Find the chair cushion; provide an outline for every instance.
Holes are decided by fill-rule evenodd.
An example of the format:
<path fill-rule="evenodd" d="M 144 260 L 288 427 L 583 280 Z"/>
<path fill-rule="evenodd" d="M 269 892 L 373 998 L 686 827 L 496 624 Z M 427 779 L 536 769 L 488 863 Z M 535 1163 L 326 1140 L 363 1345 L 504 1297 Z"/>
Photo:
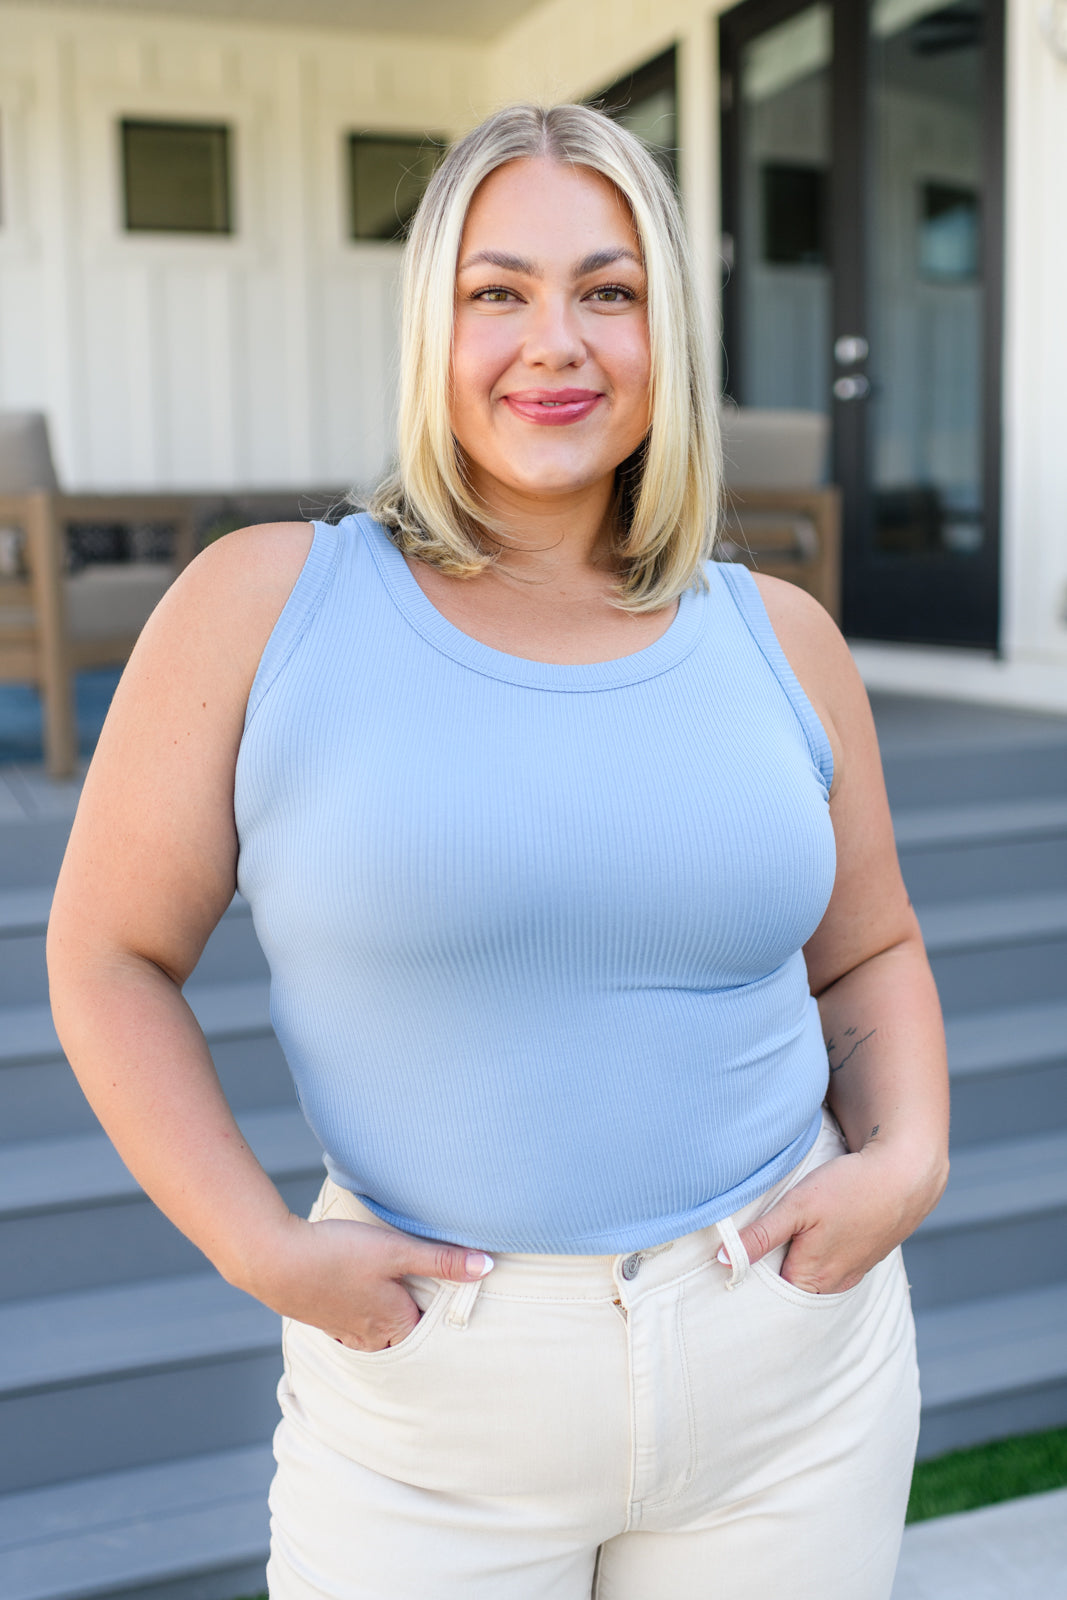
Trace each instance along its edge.
<path fill-rule="evenodd" d="M 65 580 L 69 632 L 74 639 L 93 639 L 136 635 L 174 578 L 174 568 L 168 563 L 131 562 L 127 563 L 93 563 Z"/>
<path fill-rule="evenodd" d="M 724 405 L 720 410 L 724 463 L 724 482 L 727 489 L 796 489 L 814 487 L 824 482 L 829 434 L 829 416 L 811 411 L 775 410 Z"/>
<path fill-rule="evenodd" d="M 0 494 L 19 494 L 34 490 L 58 490 L 58 485 L 50 449 L 46 415 L 40 412 L 0 411 Z"/>

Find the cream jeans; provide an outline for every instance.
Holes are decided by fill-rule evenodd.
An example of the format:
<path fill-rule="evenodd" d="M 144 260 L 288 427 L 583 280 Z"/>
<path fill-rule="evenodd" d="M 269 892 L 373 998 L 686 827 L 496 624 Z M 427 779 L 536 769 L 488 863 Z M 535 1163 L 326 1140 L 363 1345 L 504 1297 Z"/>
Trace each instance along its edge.
<path fill-rule="evenodd" d="M 736 1230 L 770 1207 L 777 1196 L 844 1146 L 828 1113 L 816 1145 L 794 1173 L 729 1221 L 625 1257 L 497 1254 L 494 1273 L 474 1285 L 407 1280 L 424 1316 L 402 1344 L 376 1353 L 353 1352 L 309 1325 L 286 1322 L 268 1573 L 271 1600 L 787 1600 L 889 1600 L 917 1439 L 919 1397 L 909 1296 L 898 1250 L 845 1294 L 817 1297 L 780 1278 L 781 1251 L 751 1267 L 739 1256 Z M 327 1182 L 312 1214 L 377 1221 L 352 1195 Z M 714 1259 L 724 1241 L 735 1264 L 732 1272 Z"/>

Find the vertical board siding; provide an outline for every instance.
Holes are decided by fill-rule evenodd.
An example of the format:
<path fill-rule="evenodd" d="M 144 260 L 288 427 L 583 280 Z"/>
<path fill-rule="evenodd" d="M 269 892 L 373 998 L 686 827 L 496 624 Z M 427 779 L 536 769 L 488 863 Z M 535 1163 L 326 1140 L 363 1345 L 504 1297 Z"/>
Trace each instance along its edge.
<path fill-rule="evenodd" d="M 1064 153 L 1067 149 L 1067 61 L 1057 58 L 1040 32 L 1038 6 L 1025 0 L 1009 0 L 1007 49 L 1005 444 L 1005 574 L 1008 605 L 1006 639 L 1009 656 L 1067 663 L 1067 400 L 1064 385 L 1064 353 L 1067 349 L 1067 211 L 1064 181 Z"/>
<path fill-rule="evenodd" d="M 60 478 L 71 488 L 220 488 L 371 483 L 391 455 L 399 245 L 359 246 L 348 240 L 343 155 L 350 130 L 458 133 L 485 109 L 485 51 L 468 44 L 116 13 L 0 5 L 0 406 L 47 411 Z M 123 116 L 223 122 L 231 127 L 234 234 L 209 237 L 128 234 L 123 230 L 119 124 Z"/>

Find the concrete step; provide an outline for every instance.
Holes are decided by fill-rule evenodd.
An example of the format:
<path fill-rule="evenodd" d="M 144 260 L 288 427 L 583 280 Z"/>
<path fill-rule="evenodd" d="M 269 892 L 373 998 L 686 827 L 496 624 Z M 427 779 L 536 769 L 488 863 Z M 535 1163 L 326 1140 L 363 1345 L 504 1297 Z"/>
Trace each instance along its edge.
<path fill-rule="evenodd" d="M 0 1435 L 6 1444 L 0 1459 L 0 1494 L 166 1460 L 266 1442 L 277 1420 L 275 1391 L 281 1368 L 279 1319 L 256 1301 L 229 1286 L 214 1271 L 25 1300 L 0 1307 Z"/>
<path fill-rule="evenodd" d="M 259 977 L 215 984 L 199 982 L 195 973 L 183 992 L 209 1039 L 243 1037 L 270 1031 L 269 982 Z M 59 1058 L 62 1054 L 47 1002 L 36 1002 L 31 1004 L 4 1006 L 0 1015 L 3 1025 L 0 1035 L 0 1070 L 9 1065 Z"/>
<path fill-rule="evenodd" d="M 1067 797 L 1058 794 L 1038 797 L 1021 796 L 1012 799 L 923 807 L 898 808 L 893 814 L 894 833 L 899 849 L 917 850 L 956 846 L 971 842 L 1009 842 L 1021 839 L 1061 835 L 1067 832 Z"/>
<path fill-rule="evenodd" d="M 0 1006 L 20 1005 L 47 998 L 48 988 L 45 954 L 45 938 L 52 891 L 38 888 L 0 890 Z M 208 939 L 191 981 L 232 981 L 267 975 L 267 964 L 257 942 L 247 904 L 236 898 Z"/>
<path fill-rule="evenodd" d="M 971 1300 L 994 1286 L 1002 1294 L 1031 1289 L 1053 1282 L 1067 1283 L 1067 1128 L 1054 1133 L 967 1147 L 954 1155 L 949 1184 L 939 1205 L 904 1247 L 914 1306 L 919 1309 Z"/>
<path fill-rule="evenodd" d="M 972 1144 L 1000 1138 L 1009 1139 L 1067 1127 L 1067 999 L 1030 1005 L 1017 1005 L 950 1016 L 946 1024 L 952 1091 L 952 1143 L 954 1153 Z"/>
<path fill-rule="evenodd" d="M 89 1135 L 19 1143 L 0 1148 L 0 1303 L 164 1275 L 203 1272 L 204 1257 L 146 1198 L 102 1132 Z M 324 1178 L 321 1151 L 298 1109 L 294 1106 L 247 1111 L 240 1119 L 246 1139 L 292 1209 L 306 1214 Z"/>
<path fill-rule="evenodd" d="M 0 891 L 0 938 L 10 938 L 45 932 L 53 895 L 53 884 L 9 885 L 5 882 L 5 886 Z"/>
<path fill-rule="evenodd" d="M 1012 800 L 1022 794 L 1034 798 L 1067 794 L 1067 719 L 1060 719 L 1053 735 L 1004 742 L 979 736 L 953 744 L 941 738 L 924 745 L 902 750 L 883 738 L 883 763 L 889 799 L 894 812 L 903 809 L 983 801 Z"/>
<path fill-rule="evenodd" d="M 29 1005 L 0 1007 L 0 1149 L 13 1142 L 75 1135 L 96 1130 L 97 1122 L 62 1054 L 47 1002 L 39 1001 Z M 207 1037 L 222 1084 L 236 1110 L 294 1104 L 294 1093 L 284 1057 L 269 1025 L 269 983 L 260 977 L 221 984 L 201 983 L 196 973 L 184 991 Z"/>
<path fill-rule="evenodd" d="M 1011 1294 L 995 1294 L 958 1304 L 919 1312 L 916 1318 L 924 1410 L 918 1451 L 921 1459 L 995 1438 L 1067 1424 L 1067 1282 Z"/>
<path fill-rule="evenodd" d="M 1052 796 L 897 811 L 893 823 L 904 876 L 914 903 L 921 904 L 1067 888 L 1067 797 Z"/>
<path fill-rule="evenodd" d="M 0 1594 L 7 1600 L 104 1600 L 118 1594 L 174 1600 L 228 1600 L 265 1591 L 264 1569 L 268 1537 L 267 1491 L 274 1466 L 269 1447 L 260 1445 L 91 1477 L 0 1497 Z"/>
<path fill-rule="evenodd" d="M 0 890 L 0 938 L 46 932 L 54 890 L 54 881 L 28 883 L 13 883 L 4 878 Z M 251 918 L 251 908 L 239 894 L 235 894 L 223 915 L 223 920 L 242 920 Z"/>
<path fill-rule="evenodd" d="M 1067 1600 L 1067 1488 L 1032 1494 L 912 1524 L 906 1528 L 890 1600 Z"/>
<path fill-rule="evenodd" d="M 1067 934 L 1067 892 L 1054 888 L 1049 891 L 987 897 L 961 903 L 939 904 L 926 908 L 921 915 L 922 929 L 930 955 L 1000 948 L 1007 945 L 1054 939 Z"/>
<path fill-rule="evenodd" d="M 20 815 L 17 820 L 4 820 L 0 815 L 0 883 L 7 889 L 53 884 L 57 878 L 70 829 L 70 820 L 66 818 L 38 819 L 32 820 Z"/>
<path fill-rule="evenodd" d="M 1067 966 L 1067 892 L 1057 889 L 1046 892 L 998 896 L 917 908 L 945 1014 L 1010 1005 L 1051 1001 L 1062 997 Z"/>
<path fill-rule="evenodd" d="M 54 1056 L 0 1065 L 0 1150 L 11 1143 L 90 1133 L 98 1129 L 97 1121 L 66 1061 L 59 1054 Z M 296 1103 L 288 1068 L 276 1039 L 264 1030 L 246 1035 L 211 1039 L 212 1056 L 225 1092 L 235 1112 Z M 0 1036 L 8 1019 L 0 1012 Z"/>

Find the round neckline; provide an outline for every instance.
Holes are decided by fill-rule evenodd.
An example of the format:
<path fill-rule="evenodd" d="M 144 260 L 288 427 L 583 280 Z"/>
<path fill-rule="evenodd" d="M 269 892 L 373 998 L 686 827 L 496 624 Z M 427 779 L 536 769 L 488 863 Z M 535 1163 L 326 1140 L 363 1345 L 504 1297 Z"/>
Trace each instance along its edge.
<path fill-rule="evenodd" d="M 675 617 L 656 641 L 631 654 L 601 662 L 570 664 L 550 663 L 504 653 L 472 637 L 449 621 L 426 596 L 404 558 L 380 524 L 364 512 L 354 515 L 389 595 L 406 620 L 431 646 L 463 665 L 481 674 L 528 687 L 573 692 L 608 689 L 642 681 L 669 670 L 692 651 L 702 631 L 706 608 L 700 604 L 701 594 L 689 588 L 679 598 Z"/>

